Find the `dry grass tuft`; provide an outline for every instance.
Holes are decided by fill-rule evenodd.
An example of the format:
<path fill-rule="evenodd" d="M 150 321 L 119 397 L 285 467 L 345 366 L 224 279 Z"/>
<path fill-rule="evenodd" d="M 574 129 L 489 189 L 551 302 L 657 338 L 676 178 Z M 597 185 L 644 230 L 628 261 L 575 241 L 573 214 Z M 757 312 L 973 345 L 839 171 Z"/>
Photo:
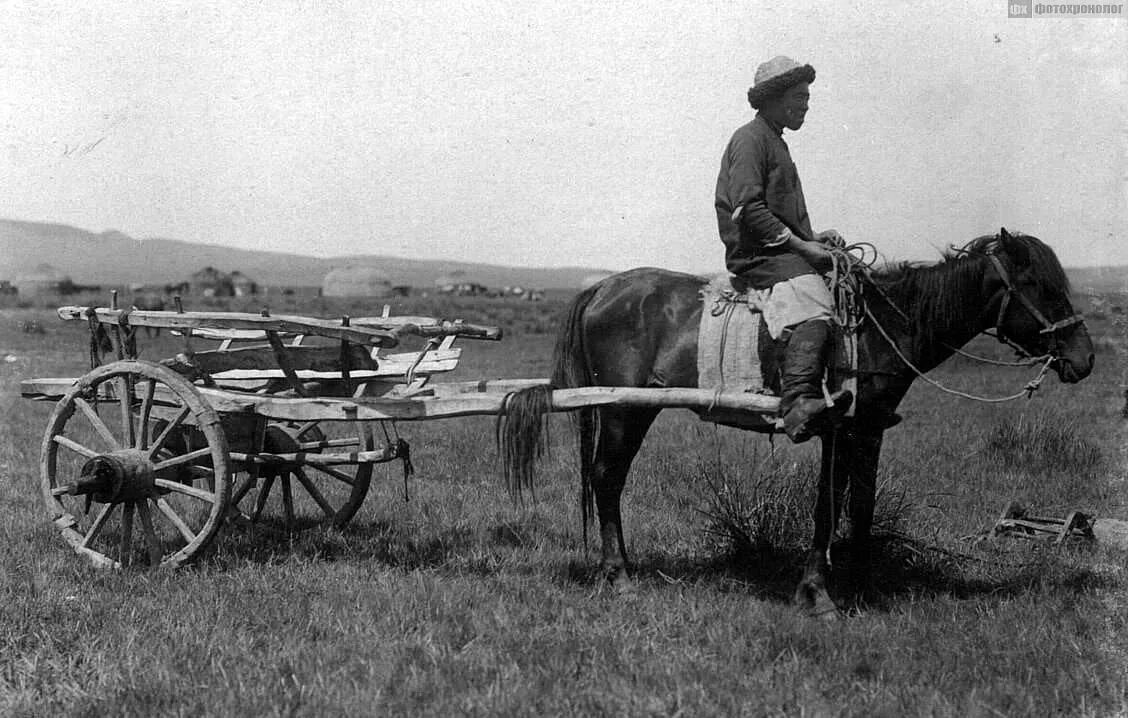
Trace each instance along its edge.
<path fill-rule="evenodd" d="M 761 554 L 766 552 L 800 548 L 806 538 L 817 475 L 817 466 L 810 463 L 787 463 L 771 454 L 765 459 L 754 464 L 755 469 L 734 475 L 732 466 L 718 461 L 698 463 L 696 478 L 705 489 L 707 505 L 702 511 L 706 519 L 705 533 L 713 539 L 715 550 L 737 558 Z"/>
<path fill-rule="evenodd" d="M 1102 453 L 1099 447 L 1084 435 L 1078 424 L 1063 423 L 1059 418 L 1042 413 L 1033 415 L 1021 415 L 1013 422 L 998 424 L 987 434 L 984 447 L 985 455 L 1009 468 L 1019 468 L 1032 471 L 1057 471 L 1080 475 L 1090 475 L 1102 462 Z"/>

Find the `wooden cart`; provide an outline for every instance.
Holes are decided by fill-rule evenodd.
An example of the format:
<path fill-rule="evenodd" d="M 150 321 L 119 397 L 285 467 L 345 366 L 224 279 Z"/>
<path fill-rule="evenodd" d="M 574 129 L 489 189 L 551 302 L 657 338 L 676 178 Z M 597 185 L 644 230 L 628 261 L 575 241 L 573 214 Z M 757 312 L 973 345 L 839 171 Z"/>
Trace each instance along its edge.
<path fill-rule="evenodd" d="M 397 432 L 396 422 L 462 416 L 503 414 L 509 392 L 547 382 L 543 379 L 504 379 L 442 383 L 431 378 L 456 368 L 463 348 L 454 346 L 458 338 L 501 340 L 499 328 L 418 316 L 346 318 L 336 320 L 226 312 L 145 311 L 110 308 L 61 307 L 59 318 L 90 323 L 93 368 L 80 378 L 37 378 L 20 382 L 24 398 L 55 402 L 42 442 L 40 468 L 42 494 L 52 521 L 67 543 L 98 566 L 177 566 L 198 556 L 229 518 L 256 521 L 271 515 L 293 530 L 326 522 L 341 527 L 354 516 L 368 492 L 374 464 L 398 460 L 411 471 L 410 446 Z M 704 390 L 589 387 L 553 391 L 552 409 L 559 411 L 602 405 L 643 405 L 766 415 L 776 412 L 777 399 L 765 395 Z M 139 328 L 168 328 L 184 336 L 184 351 L 159 363 L 138 358 L 135 347 Z M 102 364 L 94 347 L 108 335 L 117 360 Z M 410 351 L 386 352 L 411 337 L 421 346 Z"/>

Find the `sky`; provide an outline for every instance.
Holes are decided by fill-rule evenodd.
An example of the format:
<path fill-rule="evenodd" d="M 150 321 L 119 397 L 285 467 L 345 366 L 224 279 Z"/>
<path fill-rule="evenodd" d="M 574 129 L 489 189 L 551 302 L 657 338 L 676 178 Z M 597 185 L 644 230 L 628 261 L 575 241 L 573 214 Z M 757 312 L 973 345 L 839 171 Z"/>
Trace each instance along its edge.
<path fill-rule="evenodd" d="M 882 3 L 669 1 L 545 2 L 530 0 L 375 2 L 371 0 L 242 2 L 0 2 L 0 129 L 0 217 L 67 224 L 87 229 L 320 256 L 375 254 L 526 266 L 586 266 L 618 270 L 647 264 L 698 273 L 724 270 L 712 199 L 721 155 L 732 132 L 753 117 L 745 96 L 758 64 L 783 53 L 817 70 L 806 125 L 785 135 L 800 173 L 815 230 L 836 228 L 851 242 L 872 242 L 887 260 L 935 260 L 944 248 L 1005 227 L 1047 240 L 1067 266 L 1128 265 L 1128 19 L 1008 19 L 1005 0 Z"/>

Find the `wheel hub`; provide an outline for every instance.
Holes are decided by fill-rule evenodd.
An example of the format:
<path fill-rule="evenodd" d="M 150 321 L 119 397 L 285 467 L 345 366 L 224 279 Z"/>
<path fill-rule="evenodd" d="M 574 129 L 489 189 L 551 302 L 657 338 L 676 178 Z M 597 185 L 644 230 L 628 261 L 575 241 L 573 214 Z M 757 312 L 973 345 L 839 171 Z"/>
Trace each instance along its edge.
<path fill-rule="evenodd" d="M 149 459 L 147 452 L 134 449 L 124 449 L 100 455 L 90 459 L 82 466 L 78 480 L 67 488 L 70 495 L 87 495 L 90 499 L 102 503 L 111 503 L 140 500 L 154 495 L 155 484 L 153 463 Z"/>

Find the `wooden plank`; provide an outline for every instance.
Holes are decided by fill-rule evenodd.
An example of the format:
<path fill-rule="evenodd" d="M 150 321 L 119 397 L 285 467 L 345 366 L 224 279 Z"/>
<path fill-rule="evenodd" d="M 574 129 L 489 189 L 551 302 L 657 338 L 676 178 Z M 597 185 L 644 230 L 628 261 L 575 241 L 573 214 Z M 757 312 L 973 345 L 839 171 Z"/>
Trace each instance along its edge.
<path fill-rule="evenodd" d="M 22 398 L 35 399 L 56 400 L 62 397 L 78 380 L 77 378 L 64 378 L 47 377 L 29 379 L 20 381 L 20 390 Z"/>
<path fill-rule="evenodd" d="M 467 338 L 490 340 L 500 340 L 503 336 L 502 328 L 495 326 L 471 324 L 456 320 L 449 320 L 418 316 L 399 316 L 395 317 L 368 317 L 352 318 L 352 324 L 390 330 L 400 334 L 407 334 L 426 337 L 439 336 L 455 336 Z"/>
<path fill-rule="evenodd" d="M 354 465 L 360 463 L 384 463 L 398 458 L 396 447 L 392 445 L 379 450 L 338 453 L 300 452 L 271 454 L 267 453 L 254 453 L 232 452 L 231 457 L 234 461 L 266 465 L 277 464 L 301 464 L 323 466 Z"/>
<path fill-rule="evenodd" d="M 248 341 L 265 341 L 266 337 L 265 331 L 257 330 L 229 329 L 195 328 L 187 330 L 172 330 L 172 334 L 181 335 L 188 331 L 192 337 L 228 343 L 237 341 L 241 342 Z M 304 335 L 291 332 L 279 332 L 280 336 L 287 337 L 299 337 Z"/>
<path fill-rule="evenodd" d="M 471 324 L 456 320 L 445 320 L 427 317 L 404 316 L 400 317 L 371 317 L 351 318 L 350 325 L 359 326 L 390 331 L 399 335 L 411 335 L 424 337 L 439 336 L 452 336 L 477 339 L 500 340 L 503 336 L 503 329 L 494 326 Z M 193 336 L 216 340 L 261 341 L 265 339 L 265 333 L 257 330 L 213 329 L 193 329 Z"/>
<path fill-rule="evenodd" d="M 201 372 L 210 375 L 233 370 L 274 370 L 279 368 L 269 346 L 262 345 L 223 350 L 216 350 L 197 352 L 192 355 L 179 354 L 160 363 L 185 376 L 199 376 Z M 286 350 L 292 367 L 297 371 L 308 370 L 323 372 L 338 371 L 340 356 L 340 348 L 330 346 L 287 346 Z M 349 362 L 353 369 L 374 370 L 378 369 L 378 362 L 372 358 L 370 351 L 362 346 L 350 345 Z"/>
<path fill-rule="evenodd" d="M 292 315 L 276 315 L 264 317 L 259 314 L 232 312 L 174 312 L 143 310 L 120 310 L 97 307 L 94 311 L 99 323 L 117 325 L 121 316 L 128 311 L 128 323 L 133 327 L 143 326 L 176 329 L 256 330 L 263 332 L 273 331 L 294 334 L 313 334 L 362 344 L 389 347 L 395 346 L 398 342 L 397 334 L 387 330 L 363 326 L 342 327 L 338 320 L 318 319 Z M 58 316 L 65 320 L 85 320 L 88 307 L 64 306 L 57 310 Z"/>
<path fill-rule="evenodd" d="M 549 378 L 534 378 L 532 379 L 495 379 L 475 381 L 451 382 L 435 382 L 427 384 L 427 388 L 435 397 L 446 397 L 478 393 L 504 393 L 549 384 Z"/>
<path fill-rule="evenodd" d="M 545 383 L 543 379 L 510 379 L 481 382 L 463 382 L 427 385 L 433 392 L 427 395 L 402 398 L 363 397 L 352 399 L 330 398 L 289 398 L 266 395 L 251 395 L 199 386 L 200 392 L 217 411 L 232 413 L 252 413 L 277 419 L 300 420 L 414 420 L 475 415 L 496 415 L 500 413 L 509 390 Z M 744 392 L 717 392 L 707 389 L 683 388 L 580 387 L 553 391 L 553 411 L 565 411 L 598 406 L 705 409 L 742 411 L 752 413 L 775 413 L 778 409 L 778 397 Z M 61 396 L 76 379 L 44 378 L 21 381 L 21 393 L 25 396 Z M 160 386 L 157 392 L 157 400 L 166 388 Z"/>
<path fill-rule="evenodd" d="M 273 331 L 266 331 L 267 337 L 274 354 L 274 357 L 279 367 L 285 376 L 290 387 L 296 394 L 303 397 L 307 395 L 303 385 L 296 373 L 290 362 L 286 347 L 283 344 L 277 332 Z"/>
<path fill-rule="evenodd" d="M 395 399 L 361 397 L 353 399 L 319 398 L 285 398 L 266 395 L 242 395 L 215 389 L 201 388 L 201 394 L 217 411 L 232 413 L 251 413 L 282 420 L 422 420 L 477 415 L 496 415 L 502 413 L 507 394 L 502 393 L 469 393 L 456 396 Z M 665 388 L 584 387 L 554 391 L 552 397 L 552 411 L 565 411 L 598 406 L 706 409 L 742 411 L 753 413 L 775 413 L 778 409 L 778 397 L 742 392 L 717 393 L 713 390 Z"/>
<path fill-rule="evenodd" d="M 378 378 L 404 377 L 417 355 L 413 353 L 381 356 L 377 358 L 375 369 L 351 370 L 351 376 L 354 381 L 360 381 Z M 454 349 L 447 352 L 432 351 L 427 353 L 414 372 L 416 376 L 425 376 L 454 370 L 457 366 L 460 356 L 461 349 Z M 221 382 L 250 381 L 259 381 L 284 378 L 284 374 L 278 367 L 267 369 L 234 369 L 210 373 L 214 379 Z M 296 370 L 297 377 L 305 381 L 332 380 L 342 378 L 341 372 L 335 369 L 330 370 L 302 369 Z"/>

